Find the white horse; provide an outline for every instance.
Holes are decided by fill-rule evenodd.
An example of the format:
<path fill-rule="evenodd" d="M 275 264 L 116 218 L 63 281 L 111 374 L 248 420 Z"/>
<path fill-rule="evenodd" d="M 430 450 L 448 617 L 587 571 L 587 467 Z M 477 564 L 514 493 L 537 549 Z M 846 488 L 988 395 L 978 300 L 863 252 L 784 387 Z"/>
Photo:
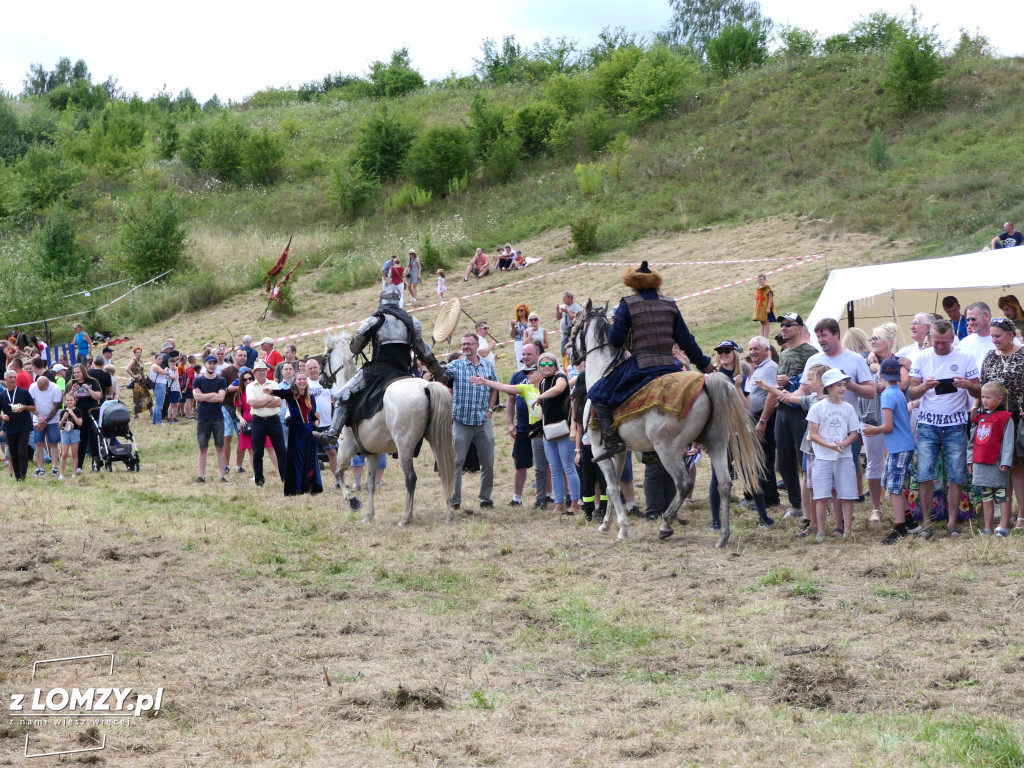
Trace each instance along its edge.
<path fill-rule="evenodd" d="M 751 491 L 759 490 L 758 468 L 763 461 L 763 452 L 751 429 L 749 413 L 733 382 L 722 374 L 714 373 L 705 377 L 704 387 L 685 418 L 659 408 L 652 408 L 622 423 L 617 431 L 628 449 L 635 451 L 656 451 L 663 466 L 674 481 L 676 494 L 662 516 L 659 538 L 664 539 L 674 534 L 671 524 L 693 484 L 684 461 L 684 453 L 691 442 L 699 442 L 708 454 L 719 482 L 721 498 L 721 532 L 716 547 L 724 547 L 730 536 L 729 504 L 732 484 L 729 468 L 730 448 L 742 482 Z M 572 347 L 575 361 L 586 360 L 586 381 L 588 388 L 601 379 L 612 366 L 623 359 L 624 351 L 608 341 L 610 323 L 606 315 L 608 306 L 598 309 L 588 300 L 585 309 L 577 315 L 572 333 Z M 618 540 L 628 538 L 628 517 L 619 495 L 619 483 L 625 460 L 625 451 L 599 462 L 608 486 L 607 493 L 615 509 L 619 528 Z M 601 441 L 601 431 L 595 427 L 587 429 L 596 454 Z M 599 529 L 603 534 L 609 530 L 611 511 L 609 507 Z"/>
<path fill-rule="evenodd" d="M 437 464 L 446 511 L 445 523 L 452 524 L 456 519 L 451 500 L 454 491 L 455 461 L 452 433 L 452 395 L 445 385 L 416 378 L 395 380 L 384 392 L 382 410 L 357 425 L 359 440 L 366 452 L 365 483 L 368 495 L 368 507 L 363 523 L 374 521 L 374 497 L 377 455 L 397 452 L 407 491 L 405 511 L 399 525 L 404 527 L 411 521 L 417 477 L 414 466 L 414 455 L 425 438 L 430 443 Z M 336 337 L 327 332 L 324 373 L 326 382 L 343 384 L 356 374 L 356 361 L 349 348 L 350 336 L 345 332 Z M 344 476 L 350 461 L 360 450 L 354 431 L 347 426 L 341 432 L 336 476 L 351 509 L 358 510 L 361 505 L 358 498 L 346 485 Z"/>

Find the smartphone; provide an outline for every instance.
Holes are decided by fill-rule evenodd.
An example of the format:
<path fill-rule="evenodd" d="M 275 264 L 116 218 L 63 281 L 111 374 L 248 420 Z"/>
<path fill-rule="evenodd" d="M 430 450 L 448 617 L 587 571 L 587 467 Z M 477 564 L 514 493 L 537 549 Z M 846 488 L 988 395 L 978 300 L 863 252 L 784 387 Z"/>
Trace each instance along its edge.
<path fill-rule="evenodd" d="M 934 390 L 935 394 L 943 395 L 946 394 L 952 394 L 957 392 L 956 388 L 953 384 L 953 378 L 944 378 L 938 380 L 938 384 Z"/>

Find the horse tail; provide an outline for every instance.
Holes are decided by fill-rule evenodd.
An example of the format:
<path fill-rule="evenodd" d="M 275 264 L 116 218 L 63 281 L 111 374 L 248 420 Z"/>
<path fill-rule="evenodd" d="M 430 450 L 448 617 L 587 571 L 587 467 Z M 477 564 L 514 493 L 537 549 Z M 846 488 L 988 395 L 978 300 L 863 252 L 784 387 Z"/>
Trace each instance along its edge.
<path fill-rule="evenodd" d="M 437 382 L 430 382 L 427 387 L 430 417 L 426 432 L 426 436 L 431 445 L 437 462 L 445 505 L 449 503 L 454 493 L 455 467 L 454 443 L 452 434 L 453 416 L 453 404 L 451 392 L 443 385 Z"/>
<path fill-rule="evenodd" d="M 739 477 L 745 489 L 752 493 L 760 492 L 759 470 L 764 461 L 764 453 L 760 442 L 751 428 L 749 411 L 736 389 L 735 384 L 724 375 L 712 373 L 706 377 L 704 387 L 712 402 L 713 416 L 709 427 L 719 432 L 726 431 L 729 436 L 729 446 Z"/>

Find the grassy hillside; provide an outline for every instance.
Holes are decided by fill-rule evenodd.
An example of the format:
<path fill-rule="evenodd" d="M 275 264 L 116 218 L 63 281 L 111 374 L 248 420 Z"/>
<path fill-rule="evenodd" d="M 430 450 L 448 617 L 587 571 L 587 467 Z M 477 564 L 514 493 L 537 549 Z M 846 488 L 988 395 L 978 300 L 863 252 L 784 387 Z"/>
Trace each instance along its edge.
<path fill-rule="evenodd" d="M 385 183 L 363 216 L 344 215 L 330 195 L 332 173 L 345 161 L 365 122 L 384 106 L 422 132 L 432 125 L 468 126 L 474 97 L 481 93 L 493 107 L 511 109 L 551 94 L 549 85 L 430 87 L 384 103 L 368 99 L 300 101 L 293 92 L 266 92 L 228 111 L 248 129 L 278 138 L 284 151 L 273 183 L 233 185 L 187 167 L 181 151 L 159 161 L 160 131 L 153 126 L 128 167 L 86 166 L 62 202 L 73 219 L 80 249 L 96 262 L 79 287 L 102 284 L 125 274 L 122 226 L 127 211 L 173 200 L 188 218 L 188 259 L 197 266 L 88 320 L 103 326 L 136 328 L 179 313 L 206 307 L 258 284 L 262 265 L 295 233 L 294 253 L 304 258 L 302 271 L 315 270 L 314 290 L 338 293 L 372 283 L 381 256 L 421 246 L 428 233 L 442 263 L 459 264 L 477 244 L 490 250 L 505 241 L 520 242 L 583 218 L 596 224 L 596 253 L 606 252 L 652 234 L 682 232 L 713 224 L 737 224 L 782 213 L 827 221 L 830 230 L 918 241 L 917 256 L 981 248 L 1004 220 L 1022 212 L 1024 161 L 1019 155 L 1022 61 L 1010 59 L 946 58 L 935 104 L 924 111 L 902 112 L 883 91 L 888 54 L 841 53 L 801 59 L 778 58 L 725 79 L 707 72 L 693 73 L 669 116 L 637 126 L 621 115 L 608 115 L 608 130 L 631 129 L 594 156 L 576 144 L 520 161 L 508 183 L 495 184 L 478 156 L 461 194 L 435 198 L 421 208 L 388 209 L 387 201 L 408 179 Z M 20 216 L 12 215 L 9 191 L 0 262 L 0 280 L 9 292 L 30 285 L 34 262 L 39 260 L 40 234 L 57 204 Z M 41 103 L 21 102 L 14 105 L 23 123 L 40 122 Z M 7 303 L 6 322 L 35 318 L 35 309 L 19 311 L 17 301 Z M 585 162 L 598 182 L 584 193 L 575 164 Z M 30 171 L 8 164 L 4 177 L 25 184 Z M 95 306 L 79 297 L 61 303 L 60 310 L 75 311 Z M 224 118 L 196 115 L 180 132 Z M 71 131 L 74 114 L 64 114 L 58 133 Z"/>

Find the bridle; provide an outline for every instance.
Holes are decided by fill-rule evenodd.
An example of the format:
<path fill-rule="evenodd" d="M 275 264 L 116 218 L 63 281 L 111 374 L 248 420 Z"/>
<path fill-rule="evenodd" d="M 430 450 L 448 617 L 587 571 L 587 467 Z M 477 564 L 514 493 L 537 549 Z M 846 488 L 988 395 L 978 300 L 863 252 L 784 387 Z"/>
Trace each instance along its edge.
<path fill-rule="evenodd" d="M 325 354 L 324 364 L 321 379 L 322 386 L 333 387 L 338 373 L 342 371 L 344 367 L 344 363 L 335 368 L 333 364 L 333 354 L 334 346 L 331 351 Z"/>
<path fill-rule="evenodd" d="M 589 354 L 601 349 L 612 348 L 616 350 L 614 355 L 609 365 L 609 369 L 616 367 L 625 360 L 625 351 L 621 347 L 617 347 L 608 341 L 608 328 L 610 324 L 606 315 L 606 308 L 595 309 L 583 316 L 578 326 L 574 327 L 570 339 L 573 352 L 572 364 L 576 366 L 585 361 Z M 588 349 L 585 330 L 591 320 L 598 322 L 598 334 L 602 342 Z M 579 344 L 577 349 L 577 340 Z"/>

